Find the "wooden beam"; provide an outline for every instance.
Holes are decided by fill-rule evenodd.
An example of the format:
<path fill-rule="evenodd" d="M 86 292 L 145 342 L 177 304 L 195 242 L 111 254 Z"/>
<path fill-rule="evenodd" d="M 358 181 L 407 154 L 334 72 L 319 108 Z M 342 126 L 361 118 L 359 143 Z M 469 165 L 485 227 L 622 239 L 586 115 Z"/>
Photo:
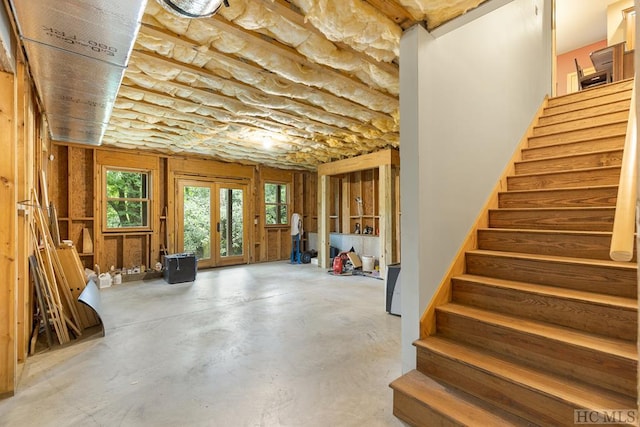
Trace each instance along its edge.
<path fill-rule="evenodd" d="M 345 173 L 368 169 L 377 168 L 382 165 L 388 164 L 394 166 L 399 166 L 399 154 L 397 150 L 393 149 L 387 149 L 373 153 L 336 161 L 318 166 L 318 176 L 331 175 L 339 175 Z"/>
<path fill-rule="evenodd" d="M 28 217 L 25 210 L 20 212 L 17 218 L 18 236 L 17 248 L 18 252 L 17 278 L 18 288 L 17 296 L 18 303 L 16 319 L 17 323 L 17 360 L 21 363 L 25 361 L 28 354 L 32 323 L 31 296 L 32 295 L 29 277 L 28 264 L 27 260 L 30 253 Z M 16 89 L 17 157 L 20 163 L 17 169 L 17 200 L 28 200 L 30 192 L 28 184 L 28 175 L 33 172 L 29 166 L 32 161 L 32 153 L 28 150 L 33 141 L 27 140 L 26 130 L 27 126 L 26 119 L 28 88 L 28 78 L 24 64 L 18 61 L 16 76 Z"/>
<path fill-rule="evenodd" d="M 0 198 L 3 202 L 3 209 L 0 209 L 0 268 L 3 278 L 0 282 L 0 398 L 14 395 L 16 385 L 17 351 L 16 338 L 17 334 L 16 317 L 17 295 L 17 208 L 16 177 L 17 171 L 16 142 L 16 129 L 14 105 L 15 100 L 14 83 L 14 76 L 7 73 L 0 73 L 0 128 L 4 130 L 0 135 L 0 146 L 3 154 L 0 158 Z"/>
<path fill-rule="evenodd" d="M 318 266 L 321 268 L 330 268 L 330 253 L 329 255 L 330 243 L 329 228 L 330 214 L 329 210 L 331 193 L 330 195 L 330 176 L 326 175 L 321 175 L 318 180 L 318 224 L 319 228 L 318 233 Z"/>
<path fill-rule="evenodd" d="M 392 201 L 393 188 L 392 175 L 392 164 L 384 164 L 379 167 L 379 185 L 378 190 L 379 194 L 378 201 L 379 205 L 378 209 L 379 215 L 379 234 L 380 256 L 379 262 L 380 272 L 380 277 L 385 278 L 387 266 L 393 262 L 393 218 L 395 214 Z"/>
<path fill-rule="evenodd" d="M 393 21 L 404 30 L 412 26 L 418 22 L 397 0 L 364 0 L 381 13 Z"/>

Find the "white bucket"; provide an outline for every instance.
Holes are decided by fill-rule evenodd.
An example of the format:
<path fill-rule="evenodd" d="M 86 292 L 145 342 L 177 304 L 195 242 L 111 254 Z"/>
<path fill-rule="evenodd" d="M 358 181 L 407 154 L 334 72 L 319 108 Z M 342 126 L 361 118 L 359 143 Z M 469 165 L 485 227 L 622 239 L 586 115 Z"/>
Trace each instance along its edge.
<path fill-rule="evenodd" d="M 362 270 L 365 271 L 371 272 L 374 270 L 375 264 L 375 257 L 373 256 L 368 256 L 364 255 L 361 257 L 362 263 Z"/>

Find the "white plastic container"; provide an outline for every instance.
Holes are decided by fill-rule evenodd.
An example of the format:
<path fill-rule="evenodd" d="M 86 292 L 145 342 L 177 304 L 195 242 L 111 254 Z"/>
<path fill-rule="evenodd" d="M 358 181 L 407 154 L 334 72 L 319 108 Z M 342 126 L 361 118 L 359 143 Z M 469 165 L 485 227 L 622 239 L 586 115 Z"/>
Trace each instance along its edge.
<path fill-rule="evenodd" d="M 363 255 L 361 258 L 362 262 L 362 270 L 367 272 L 371 272 L 374 271 L 375 265 L 375 258 L 376 257 L 372 256 Z"/>
<path fill-rule="evenodd" d="M 101 289 L 109 287 L 112 285 L 112 278 L 110 274 L 108 273 L 103 273 L 99 275 L 99 288 Z"/>

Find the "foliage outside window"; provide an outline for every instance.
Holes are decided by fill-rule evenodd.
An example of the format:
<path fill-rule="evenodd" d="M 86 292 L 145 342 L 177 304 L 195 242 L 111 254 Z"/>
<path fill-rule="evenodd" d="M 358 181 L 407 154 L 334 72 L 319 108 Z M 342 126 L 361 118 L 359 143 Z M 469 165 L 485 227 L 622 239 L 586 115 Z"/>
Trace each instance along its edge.
<path fill-rule="evenodd" d="M 199 186 L 184 186 L 184 250 L 195 254 L 198 259 L 211 259 L 211 196 L 209 187 Z"/>
<path fill-rule="evenodd" d="M 149 228 L 149 207 L 150 203 L 149 194 L 149 172 L 136 171 L 114 170 L 106 170 L 106 228 L 110 230 L 123 229 L 132 229 Z"/>
<path fill-rule="evenodd" d="M 238 189 L 222 189 L 220 192 L 220 252 L 221 257 L 230 256 L 241 256 L 243 253 L 243 237 L 244 232 L 243 223 L 243 191 Z"/>
<path fill-rule="evenodd" d="M 288 223 L 287 200 L 287 185 L 285 184 L 265 183 L 265 197 L 266 219 L 266 225 L 283 225 Z"/>

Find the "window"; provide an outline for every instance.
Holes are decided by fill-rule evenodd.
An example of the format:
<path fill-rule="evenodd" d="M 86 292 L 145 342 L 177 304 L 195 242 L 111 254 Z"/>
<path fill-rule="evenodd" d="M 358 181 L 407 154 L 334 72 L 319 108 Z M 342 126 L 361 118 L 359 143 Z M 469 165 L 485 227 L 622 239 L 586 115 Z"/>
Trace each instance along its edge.
<path fill-rule="evenodd" d="M 265 197 L 266 219 L 266 225 L 283 225 L 288 223 L 287 202 L 287 185 L 285 184 L 265 183 Z"/>
<path fill-rule="evenodd" d="M 105 222 L 107 230 L 129 229 L 149 229 L 149 208 L 150 204 L 149 193 L 149 173 L 145 171 L 138 171 L 106 169 L 106 220 Z"/>

